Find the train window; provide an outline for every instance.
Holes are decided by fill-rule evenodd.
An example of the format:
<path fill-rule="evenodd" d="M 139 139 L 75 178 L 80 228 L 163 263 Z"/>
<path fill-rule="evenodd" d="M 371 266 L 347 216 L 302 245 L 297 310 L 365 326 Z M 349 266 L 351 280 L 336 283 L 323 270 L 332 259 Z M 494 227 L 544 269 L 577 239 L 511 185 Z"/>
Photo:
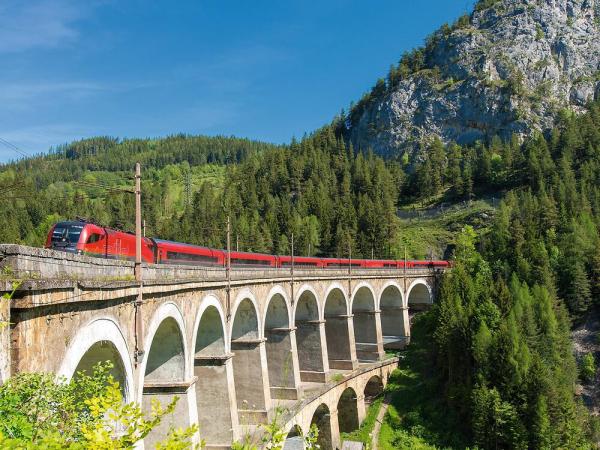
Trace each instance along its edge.
<path fill-rule="evenodd" d="M 270 261 L 260 260 L 248 259 L 244 259 L 232 258 L 232 264 L 249 265 L 254 265 L 269 266 L 271 265 Z"/>
<path fill-rule="evenodd" d="M 318 263 L 316 262 L 300 262 L 300 263 L 295 261 L 294 264 L 294 266 L 309 266 L 313 267 L 318 265 Z M 281 263 L 282 267 L 290 267 L 291 265 L 291 261 L 285 261 Z"/>
<path fill-rule="evenodd" d="M 67 242 L 73 244 L 78 243 L 80 236 L 83 229 L 83 225 L 57 224 L 53 232 L 51 239 L 52 242 Z"/>
<path fill-rule="evenodd" d="M 102 235 L 97 233 L 92 233 L 88 238 L 86 243 L 91 244 L 89 243 L 94 243 L 99 241 L 102 239 Z"/>
<path fill-rule="evenodd" d="M 185 262 L 198 262 L 213 263 L 213 264 L 218 262 L 218 258 L 205 255 L 190 254 L 188 253 L 173 252 L 167 251 L 167 259 L 170 260 Z"/>

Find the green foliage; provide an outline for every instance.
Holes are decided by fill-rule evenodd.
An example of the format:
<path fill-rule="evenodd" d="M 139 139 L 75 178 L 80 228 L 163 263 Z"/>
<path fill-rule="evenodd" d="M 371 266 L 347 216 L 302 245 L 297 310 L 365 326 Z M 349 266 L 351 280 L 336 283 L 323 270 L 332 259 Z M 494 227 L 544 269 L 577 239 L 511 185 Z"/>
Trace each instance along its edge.
<path fill-rule="evenodd" d="M 411 325 L 411 343 L 407 350 L 402 353 L 400 368 L 395 370 L 391 375 L 385 390 L 390 403 L 381 426 L 378 447 L 385 449 L 418 449 L 429 450 L 441 448 L 452 448 L 463 449 L 467 447 L 467 438 L 462 431 L 462 424 L 458 421 L 455 412 L 448 408 L 436 377 L 431 336 L 434 324 L 432 313 L 428 312 L 417 315 Z"/>
<path fill-rule="evenodd" d="M 0 299 L 0 301 L 3 301 L 10 302 L 13 297 L 20 286 L 21 282 L 17 281 L 12 283 L 12 291 L 10 292 L 5 293 Z M 11 324 L 7 321 L 0 318 L 0 330 L 10 325 Z"/>
<path fill-rule="evenodd" d="M 594 357 L 592 353 L 586 353 L 582 358 L 580 365 L 580 376 L 584 382 L 591 382 L 595 379 L 596 371 L 596 365 Z"/>
<path fill-rule="evenodd" d="M 178 398 L 164 408 L 157 401 L 153 402 L 149 418 L 143 414 L 139 405 L 132 403 L 124 403 L 119 384 L 110 375 L 111 363 L 96 365 L 92 376 L 81 372 L 69 382 L 58 380 L 51 374 L 35 374 L 23 373 L 9 379 L 0 389 L 0 447 L 5 448 L 20 449 L 46 448 L 53 449 L 66 448 L 74 450 L 91 448 L 114 449 L 131 449 L 153 429 L 157 426 L 166 415 L 173 413 Z M 197 432 L 197 427 L 193 426 L 186 429 L 171 429 L 165 439 L 157 445 L 157 449 L 170 450 L 193 448 L 191 439 Z"/>
<path fill-rule="evenodd" d="M 367 449 L 371 444 L 371 434 L 375 424 L 375 421 L 382 405 L 383 401 L 383 397 L 380 396 L 373 401 L 368 407 L 365 418 L 358 429 L 350 433 L 342 433 L 342 440 L 356 441 L 364 443 Z"/>
<path fill-rule="evenodd" d="M 589 448 L 591 421 L 578 405 L 573 390 L 577 373 L 569 339 L 569 321 L 560 301 L 555 296 L 552 276 L 531 276 L 532 287 L 518 278 L 519 260 L 508 273 L 510 282 L 506 283 L 503 271 L 495 271 L 476 249 L 476 234 L 466 228 L 457 239 L 454 268 L 444 278 L 440 291 L 439 303 L 432 312 L 435 318 L 434 336 L 437 371 L 448 407 L 462 420 L 465 434 L 472 434 L 474 444 L 482 448 Z M 507 245 L 506 251 L 519 258 L 520 250 L 505 243 L 512 238 L 505 230 L 507 217 L 504 205 L 498 215 L 492 235 L 497 246 Z M 529 273 L 532 269 L 523 262 L 521 266 Z M 512 236 L 519 233 L 513 228 Z"/>
<path fill-rule="evenodd" d="M 344 379 L 344 375 L 341 373 L 334 373 L 331 377 L 331 381 L 337 383 L 343 380 Z"/>
<path fill-rule="evenodd" d="M 500 0 L 478 0 L 476 4 L 475 5 L 475 11 L 482 11 L 486 9 L 488 9 L 494 6 L 499 3 Z"/>
<path fill-rule="evenodd" d="M 246 435 L 243 439 L 232 444 L 232 450 L 256 450 L 260 449 L 283 450 L 287 436 L 282 427 L 281 420 L 281 416 L 284 411 L 281 407 L 277 407 L 272 419 L 266 424 L 262 424 L 260 428 L 263 432 L 259 442 L 253 440 L 250 435 Z M 312 424 L 310 430 L 305 434 L 301 436 L 304 444 L 303 448 L 309 450 L 318 449 L 317 441 L 318 439 L 318 429 L 316 424 Z"/>
<path fill-rule="evenodd" d="M 536 41 L 540 41 L 544 39 L 545 38 L 545 34 L 543 30 L 539 24 L 536 24 L 536 35 L 535 37 Z"/>

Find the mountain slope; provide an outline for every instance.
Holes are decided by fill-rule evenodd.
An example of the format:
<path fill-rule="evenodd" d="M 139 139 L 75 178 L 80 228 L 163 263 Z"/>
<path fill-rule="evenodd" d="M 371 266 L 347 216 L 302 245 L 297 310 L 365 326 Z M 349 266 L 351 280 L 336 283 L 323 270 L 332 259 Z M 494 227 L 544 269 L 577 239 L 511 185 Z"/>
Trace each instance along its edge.
<path fill-rule="evenodd" d="M 513 134 L 528 135 L 534 130 L 547 130 L 551 128 L 558 113 L 566 107 L 580 112 L 585 104 L 600 95 L 600 0 L 481 0 L 471 15 L 462 17 L 450 27 L 444 26 L 427 39 L 425 47 L 405 55 L 397 67 L 392 67 L 386 80 L 382 80 L 353 107 L 345 124 L 345 133 L 355 145 L 364 149 L 371 147 L 376 153 L 393 156 L 408 151 L 411 156 L 419 149 L 422 141 L 438 135 L 444 142 L 454 141 L 463 145 L 498 135 L 507 139 Z"/>

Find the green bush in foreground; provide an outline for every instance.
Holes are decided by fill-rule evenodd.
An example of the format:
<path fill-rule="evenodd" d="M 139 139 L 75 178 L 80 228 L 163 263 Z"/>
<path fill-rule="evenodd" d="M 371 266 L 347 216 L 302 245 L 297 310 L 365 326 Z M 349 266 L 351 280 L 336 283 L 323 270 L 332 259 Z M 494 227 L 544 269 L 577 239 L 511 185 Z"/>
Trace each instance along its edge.
<path fill-rule="evenodd" d="M 111 362 L 96 364 L 92 376 L 80 371 L 69 383 L 48 373 L 23 373 L 10 378 L 0 389 L 0 448 L 17 450 L 34 449 L 67 449 L 71 450 L 96 449 L 113 450 L 132 449 L 156 427 L 164 417 L 172 413 L 178 400 L 177 396 L 168 406 L 164 407 L 157 401 L 153 401 L 151 411 L 147 418 L 138 403 L 124 403 L 120 387 L 110 374 Z M 239 450 L 256 450 L 260 447 L 275 450 L 282 450 L 287 436 L 280 424 L 282 410 L 278 410 L 272 421 L 262 426 L 263 434 L 259 442 L 253 442 L 249 436 L 244 441 L 233 444 L 232 448 Z M 205 446 L 203 442 L 195 444 L 192 439 L 198 430 L 197 424 L 186 428 L 171 428 L 163 440 L 155 445 L 156 450 L 200 449 Z M 303 438 L 305 449 L 317 448 L 318 429 L 314 425 Z"/>
<path fill-rule="evenodd" d="M 160 423 L 163 417 L 173 412 L 178 398 L 165 407 L 153 401 L 150 417 L 145 417 L 139 405 L 134 403 L 124 404 L 119 385 L 109 373 L 111 363 L 95 365 L 93 374 L 78 373 L 71 381 L 57 380 L 52 374 L 40 373 L 25 373 L 14 376 L 0 387 L 0 449 L 32 449 L 36 448 L 53 449 L 130 449 Z M 157 444 L 157 450 L 194 448 L 191 439 L 197 430 L 196 425 L 185 429 L 171 429 L 163 441 Z"/>

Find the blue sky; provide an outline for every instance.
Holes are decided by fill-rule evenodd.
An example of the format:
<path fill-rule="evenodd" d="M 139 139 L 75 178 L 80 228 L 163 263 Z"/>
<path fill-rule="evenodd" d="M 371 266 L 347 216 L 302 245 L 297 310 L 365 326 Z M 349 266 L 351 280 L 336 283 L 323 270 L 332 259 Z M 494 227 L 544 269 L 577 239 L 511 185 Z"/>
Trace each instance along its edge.
<path fill-rule="evenodd" d="M 31 153 L 46 151 L 51 146 L 90 136 L 153 137 L 179 133 L 236 135 L 283 144 L 330 121 L 332 117 L 359 97 L 400 58 L 403 52 L 421 44 L 425 36 L 445 22 L 450 22 L 471 8 L 473 0 L 264 0 L 212 1 L 75 0 L 0 0 L 0 137 Z M 0 162 L 20 156 L 0 145 Z"/>

